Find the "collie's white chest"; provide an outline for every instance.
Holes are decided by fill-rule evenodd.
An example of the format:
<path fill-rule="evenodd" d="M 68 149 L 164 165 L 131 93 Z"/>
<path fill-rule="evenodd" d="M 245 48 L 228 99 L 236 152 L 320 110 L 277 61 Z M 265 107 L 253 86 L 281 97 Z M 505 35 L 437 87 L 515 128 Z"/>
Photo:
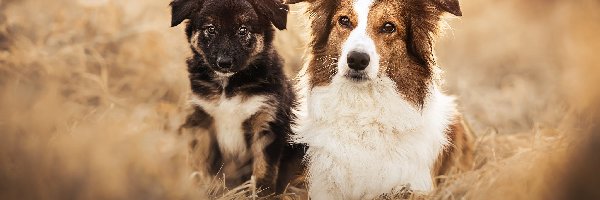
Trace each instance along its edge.
<path fill-rule="evenodd" d="M 434 163 L 447 142 L 445 131 L 455 110 L 453 99 L 441 93 L 434 87 L 423 109 L 418 109 L 406 101 L 396 92 L 393 82 L 385 77 L 366 86 L 332 82 L 330 86 L 313 88 L 307 96 L 304 114 L 301 118 L 294 140 L 309 145 L 308 156 L 309 192 L 312 199 L 369 199 L 409 184 L 413 190 L 428 191 L 433 187 L 431 172 Z"/>
<path fill-rule="evenodd" d="M 192 97 L 192 103 L 201 107 L 210 115 L 213 117 L 216 136 L 221 152 L 227 155 L 238 156 L 244 155 L 248 147 L 247 147 L 244 134 L 243 123 L 259 111 L 267 106 L 267 96 L 257 96 L 247 97 L 237 96 L 229 98 L 223 96 L 216 100 L 211 101 L 196 97 Z"/>

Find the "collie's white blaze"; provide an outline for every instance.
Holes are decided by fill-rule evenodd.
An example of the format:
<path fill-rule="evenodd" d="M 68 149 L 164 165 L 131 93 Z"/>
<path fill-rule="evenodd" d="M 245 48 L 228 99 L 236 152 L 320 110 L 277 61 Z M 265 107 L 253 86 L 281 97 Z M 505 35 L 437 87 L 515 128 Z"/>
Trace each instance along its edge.
<path fill-rule="evenodd" d="M 370 56 L 370 64 L 365 70 L 369 78 L 374 78 L 377 76 L 379 68 L 379 58 L 374 41 L 369 35 L 367 30 L 368 26 L 368 17 L 370 9 L 375 1 L 373 0 L 355 0 L 353 7 L 355 13 L 356 13 L 358 22 L 343 45 L 340 59 L 338 65 L 338 72 L 337 76 L 344 76 L 349 69 L 347 62 L 347 57 L 350 52 L 354 51 L 366 53 Z"/>
<path fill-rule="evenodd" d="M 265 96 L 259 96 L 247 97 L 237 96 L 230 98 L 228 98 L 223 95 L 217 100 L 208 100 L 195 96 L 191 100 L 193 104 L 200 106 L 206 112 L 213 117 L 216 136 L 220 149 L 226 156 L 239 157 L 243 157 L 248 151 L 245 139 L 243 127 L 243 122 L 249 119 L 253 115 L 269 106 L 267 102 L 269 98 Z"/>

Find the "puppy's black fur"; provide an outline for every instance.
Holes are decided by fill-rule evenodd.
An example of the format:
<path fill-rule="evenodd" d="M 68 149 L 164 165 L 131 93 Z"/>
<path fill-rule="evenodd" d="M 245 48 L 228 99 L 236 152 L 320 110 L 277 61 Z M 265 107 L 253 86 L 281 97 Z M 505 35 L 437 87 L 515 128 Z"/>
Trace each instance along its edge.
<path fill-rule="evenodd" d="M 255 176 L 258 186 L 265 190 L 264 195 L 273 192 L 281 193 L 295 175 L 301 173 L 302 167 L 298 165 L 303 156 L 304 148 L 300 146 L 293 146 L 288 143 L 295 117 L 291 111 L 297 103 L 291 85 L 284 74 L 282 60 L 272 46 L 274 34 L 273 24 L 279 29 L 285 29 L 288 10 L 288 6 L 283 4 L 278 0 L 176 0 L 171 3 L 172 9 L 172 26 L 176 26 L 188 19 L 186 34 L 194 55 L 187 62 L 192 91 L 195 98 L 201 98 L 206 101 L 218 101 L 241 96 L 244 100 L 254 96 L 265 96 L 269 98 L 268 108 L 264 108 L 239 125 L 243 131 L 249 158 L 229 158 L 221 152 L 216 136 L 215 123 L 231 123 L 226 121 L 218 121 L 199 105 L 195 105 L 195 110 L 181 128 L 206 130 L 198 131 L 209 135 L 205 138 L 210 141 L 199 141 L 195 139 L 191 144 L 191 152 L 196 152 L 200 148 L 208 149 L 207 155 L 201 156 L 197 162 L 209 163 L 206 168 L 199 167 L 195 170 L 205 170 L 216 177 L 222 169 L 231 168 L 236 169 L 234 175 L 227 173 L 227 185 L 231 187 L 250 179 L 251 175 Z"/>

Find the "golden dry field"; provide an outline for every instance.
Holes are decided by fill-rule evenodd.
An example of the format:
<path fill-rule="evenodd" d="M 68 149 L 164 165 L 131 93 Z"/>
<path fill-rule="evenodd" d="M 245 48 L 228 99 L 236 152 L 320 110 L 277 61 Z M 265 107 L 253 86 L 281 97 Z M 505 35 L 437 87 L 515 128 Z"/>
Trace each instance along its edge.
<path fill-rule="evenodd" d="M 189 91 L 185 60 L 191 54 L 182 27 L 170 28 L 169 0 L 51 0 L 0 0 L 0 199 L 243 199 L 252 196 L 252 191 L 244 187 L 226 194 L 215 194 L 213 186 L 195 186 L 186 160 L 187 140 L 176 132 L 187 113 L 187 98 Z M 599 199 L 600 180 L 599 163 L 600 142 L 594 109 L 600 86 L 600 2 L 596 0 L 503 0 L 462 0 L 463 18 L 447 18 L 448 27 L 440 37 L 436 49 L 439 63 L 445 71 L 445 88 L 459 100 L 461 110 L 477 136 L 476 161 L 472 171 L 447 177 L 448 181 L 426 199 Z M 294 6 L 286 31 L 278 32 L 277 47 L 285 59 L 288 74 L 293 77 L 302 64 L 307 30 L 300 6 Z"/>

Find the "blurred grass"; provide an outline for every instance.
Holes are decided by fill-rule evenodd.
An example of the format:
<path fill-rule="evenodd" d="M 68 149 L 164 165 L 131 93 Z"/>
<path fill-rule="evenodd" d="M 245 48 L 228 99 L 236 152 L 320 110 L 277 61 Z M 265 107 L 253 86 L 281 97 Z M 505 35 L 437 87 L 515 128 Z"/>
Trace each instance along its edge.
<path fill-rule="evenodd" d="M 252 195 L 252 190 L 241 190 L 225 196 L 211 193 L 213 185 L 196 187 L 186 163 L 187 144 L 184 137 L 174 133 L 185 115 L 188 90 L 185 60 L 190 53 L 181 27 L 169 28 L 168 0 L 126 1 L 102 0 L 64 0 L 46 1 L 24 0 L 0 0 L 0 155 L 0 199 L 204 199 L 208 195 L 225 199 L 242 199 Z M 600 46 L 599 3 L 593 0 L 567 1 L 484 1 L 466 0 L 461 2 L 465 15 L 461 18 L 448 20 L 451 27 L 441 39 L 437 49 L 439 62 L 446 73 L 446 88 L 458 97 L 463 112 L 479 136 L 475 170 L 459 175 L 453 175 L 429 198 L 450 199 L 542 199 L 560 189 L 560 177 L 568 174 L 567 159 L 577 148 L 593 120 L 585 117 L 597 95 L 599 57 L 595 55 Z M 287 30 L 279 33 L 276 46 L 286 61 L 286 70 L 292 78 L 302 64 L 306 34 L 305 19 L 295 6 Z"/>

